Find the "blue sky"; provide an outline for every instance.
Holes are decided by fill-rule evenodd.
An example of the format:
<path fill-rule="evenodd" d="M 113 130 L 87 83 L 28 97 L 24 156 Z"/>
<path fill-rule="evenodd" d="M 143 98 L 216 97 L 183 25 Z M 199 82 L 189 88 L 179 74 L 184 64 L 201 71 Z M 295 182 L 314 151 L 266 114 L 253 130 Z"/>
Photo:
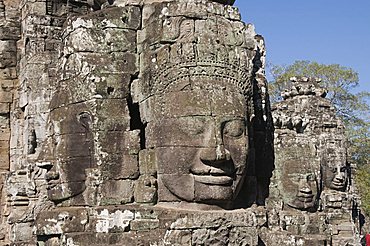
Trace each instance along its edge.
<path fill-rule="evenodd" d="M 243 21 L 254 24 L 256 28 L 256 32 L 265 37 L 267 49 L 267 61 L 276 64 L 290 64 L 297 60 L 308 60 L 315 61 L 326 64 L 338 64 L 352 68 L 359 73 L 360 79 L 360 89 L 370 91 L 370 0 L 308 0 L 304 1 L 290 0 L 267 0 L 263 1 L 249 0 L 237 0 L 235 4 L 240 9 Z"/>

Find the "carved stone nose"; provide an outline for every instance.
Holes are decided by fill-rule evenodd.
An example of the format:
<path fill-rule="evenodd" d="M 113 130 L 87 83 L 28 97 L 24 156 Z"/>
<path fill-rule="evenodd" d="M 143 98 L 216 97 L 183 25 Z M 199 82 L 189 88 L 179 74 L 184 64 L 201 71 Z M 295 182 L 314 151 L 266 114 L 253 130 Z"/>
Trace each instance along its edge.
<path fill-rule="evenodd" d="M 312 192 L 311 188 L 307 186 L 306 187 L 302 187 L 300 188 L 300 192 L 308 194 L 311 194 Z"/>
<path fill-rule="evenodd" d="M 200 154 L 200 159 L 203 161 L 213 162 L 216 161 L 226 161 L 230 160 L 230 152 L 223 146 L 225 145 L 217 145 L 217 147 L 203 149 Z"/>
<path fill-rule="evenodd" d="M 55 180 L 59 179 L 59 173 L 55 171 L 51 171 L 47 172 L 45 176 L 46 180 Z"/>
<path fill-rule="evenodd" d="M 334 180 L 335 180 L 339 182 L 343 182 L 345 178 L 343 174 L 341 173 L 337 173 L 334 178 Z"/>
<path fill-rule="evenodd" d="M 339 165 L 338 164 L 336 170 L 336 174 L 334 178 L 334 179 L 338 181 L 343 182 L 345 178 L 344 174 L 341 170 L 341 166 Z"/>
<path fill-rule="evenodd" d="M 300 182 L 299 187 L 299 192 L 307 194 L 312 194 L 312 190 L 310 186 L 309 185 L 306 180 L 302 179 Z"/>
<path fill-rule="evenodd" d="M 225 149 L 224 145 L 218 145 L 216 148 L 216 160 L 230 160 L 230 152 L 226 149 Z"/>

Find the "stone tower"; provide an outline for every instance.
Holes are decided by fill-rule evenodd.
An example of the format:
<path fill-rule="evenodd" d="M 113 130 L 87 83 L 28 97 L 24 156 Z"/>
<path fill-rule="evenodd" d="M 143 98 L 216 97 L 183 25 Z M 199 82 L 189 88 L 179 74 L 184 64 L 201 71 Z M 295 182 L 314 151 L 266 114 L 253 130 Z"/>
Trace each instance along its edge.
<path fill-rule="evenodd" d="M 233 7 L 234 1 L 186 0 L 34 0 L 14 1 L 2 0 L 0 4 L 0 144 L 1 230 L 0 245 L 275 245 L 339 245 L 343 242 L 355 243 L 356 221 L 354 217 L 356 198 L 352 193 L 351 165 L 347 162 L 346 145 L 342 124 L 335 117 L 335 112 L 323 97 L 324 93 L 314 80 L 298 79 L 292 91 L 285 92 L 286 100 L 274 107 L 272 117 L 265 75 L 265 46 L 263 37 L 256 34 L 253 25 L 243 23 L 237 8 Z M 294 190 L 296 177 L 306 180 L 303 186 Z M 295 191 L 304 192 L 299 201 L 294 199 Z"/>
<path fill-rule="evenodd" d="M 323 246 L 325 241 L 331 245 L 358 245 L 360 226 L 359 218 L 360 214 L 358 206 L 359 199 L 356 194 L 353 176 L 354 166 L 349 161 L 347 150 L 347 142 L 343 123 L 337 118 L 335 109 L 326 97 L 327 91 L 320 85 L 321 80 L 313 78 L 301 77 L 291 79 L 292 85 L 291 89 L 282 92 L 283 101 L 275 104 L 272 108 L 275 131 L 275 169 L 270 188 L 268 211 L 274 219 L 271 223 L 271 228 L 291 237 L 298 243 L 300 239 L 311 240 L 316 245 L 320 242 Z"/>

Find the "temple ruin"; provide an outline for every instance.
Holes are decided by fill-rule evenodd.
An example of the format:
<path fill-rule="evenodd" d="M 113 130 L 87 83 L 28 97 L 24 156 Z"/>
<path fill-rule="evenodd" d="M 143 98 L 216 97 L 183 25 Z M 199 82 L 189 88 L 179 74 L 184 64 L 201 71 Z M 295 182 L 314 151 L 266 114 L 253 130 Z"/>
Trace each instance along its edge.
<path fill-rule="evenodd" d="M 282 92 L 283 101 L 271 105 L 265 75 L 266 50 L 263 37 L 255 32 L 254 26 L 243 22 L 232 0 L 0 0 L 0 183 L 1 191 L 0 216 L 1 220 L 0 245 L 76 246 L 129 245 L 155 246 L 174 245 L 202 246 L 281 245 L 359 245 L 361 227 L 360 202 L 354 181 L 355 165 L 350 162 L 344 128 L 318 79 L 302 77 L 292 78 L 292 88 Z"/>

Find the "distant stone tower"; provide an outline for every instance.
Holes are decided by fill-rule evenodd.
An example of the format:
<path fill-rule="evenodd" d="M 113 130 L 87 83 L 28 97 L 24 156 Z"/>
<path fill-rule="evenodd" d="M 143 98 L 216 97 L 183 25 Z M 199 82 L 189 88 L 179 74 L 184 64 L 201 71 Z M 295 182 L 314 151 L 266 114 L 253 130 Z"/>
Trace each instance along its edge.
<path fill-rule="evenodd" d="M 326 97 L 327 91 L 320 86 L 320 80 L 312 78 L 300 77 L 291 79 L 292 88 L 282 92 L 283 101 L 275 104 L 272 108 L 275 130 L 275 169 L 270 188 L 270 196 L 268 204 L 268 212 L 275 221 L 270 221 L 272 229 L 296 238 L 297 242 L 302 238 L 313 241 L 317 245 L 321 245 L 325 242 L 331 242 L 331 245 L 358 245 L 360 228 L 359 221 L 358 198 L 356 194 L 352 172 L 355 168 L 349 161 L 347 150 L 347 143 L 344 126 L 336 115 L 336 110 Z"/>

